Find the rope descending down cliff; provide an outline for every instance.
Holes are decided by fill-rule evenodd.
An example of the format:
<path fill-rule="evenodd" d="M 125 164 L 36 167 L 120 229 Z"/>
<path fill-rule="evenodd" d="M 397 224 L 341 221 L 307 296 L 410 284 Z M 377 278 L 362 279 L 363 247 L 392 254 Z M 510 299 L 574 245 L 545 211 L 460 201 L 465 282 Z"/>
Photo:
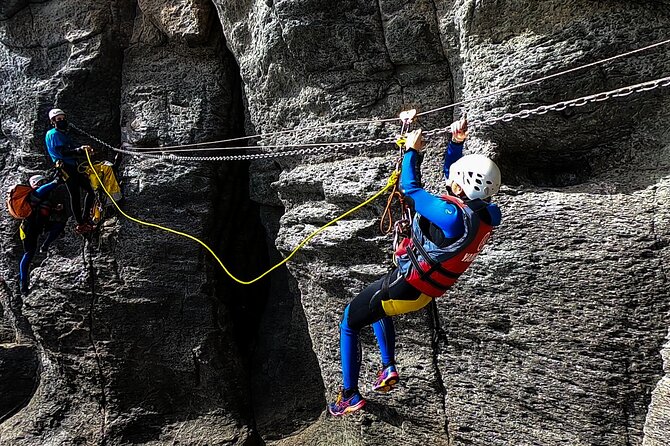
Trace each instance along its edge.
<path fill-rule="evenodd" d="M 198 243 L 206 249 L 216 260 L 225 273 L 236 282 L 243 285 L 248 285 L 256 282 L 264 277 L 287 262 L 314 237 L 328 227 L 345 218 L 359 209 L 374 201 L 380 196 L 393 187 L 397 181 L 398 175 L 398 171 L 394 171 L 389 178 L 386 185 L 379 191 L 369 198 L 353 208 L 347 211 L 311 233 L 298 244 L 289 255 L 266 271 L 251 280 L 242 280 L 233 275 L 223 263 L 213 250 L 205 243 L 196 237 L 184 232 L 179 231 L 157 224 L 144 221 L 133 217 L 124 212 L 117 203 L 101 182 L 101 186 L 117 210 L 125 217 L 130 220 L 142 225 L 155 228 L 181 236 L 192 240 Z M 88 163 L 92 166 L 92 162 L 89 153 L 86 153 Z M 94 171 L 97 178 L 98 174 Z"/>

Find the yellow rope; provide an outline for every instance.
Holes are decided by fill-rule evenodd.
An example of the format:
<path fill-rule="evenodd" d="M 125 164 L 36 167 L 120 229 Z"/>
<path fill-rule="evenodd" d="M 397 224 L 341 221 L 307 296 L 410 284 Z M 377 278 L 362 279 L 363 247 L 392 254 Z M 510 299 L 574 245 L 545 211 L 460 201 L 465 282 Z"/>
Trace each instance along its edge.
<path fill-rule="evenodd" d="M 259 280 L 287 262 L 314 237 L 325 229 L 363 207 L 369 204 L 394 186 L 397 181 L 399 172 L 394 170 L 389 178 L 385 187 L 369 198 L 360 204 L 342 214 L 316 230 L 300 242 L 287 257 L 254 279 L 247 281 L 240 280 L 229 271 L 219 258 L 209 246 L 199 239 L 189 234 L 182 232 L 156 224 L 140 220 L 125 213 L 107 190 L 92 164 L 88 151 L 85 151 L 89 165 L 94 173 L 105 193 L 119 212 L 128 219 L 139 224 L 159 229 L 188 238 L 198 243 L 206 249 L 216 260 L 226 274 L 235 281 L 243 285 L 249 285 Z"/>

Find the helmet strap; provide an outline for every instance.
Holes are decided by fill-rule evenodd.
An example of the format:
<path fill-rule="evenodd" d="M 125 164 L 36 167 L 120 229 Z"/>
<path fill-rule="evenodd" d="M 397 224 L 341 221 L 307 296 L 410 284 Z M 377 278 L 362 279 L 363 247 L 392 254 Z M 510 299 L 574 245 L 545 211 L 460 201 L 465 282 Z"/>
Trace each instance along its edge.
<path fill-rule="evenodd" d="M 459 184 L 452 180 L 450 185 L 449 186 L 450 191 L 451 189 L 452 194 L 458 197 L 464 197 L 465 195 L 463 189 Z"/>

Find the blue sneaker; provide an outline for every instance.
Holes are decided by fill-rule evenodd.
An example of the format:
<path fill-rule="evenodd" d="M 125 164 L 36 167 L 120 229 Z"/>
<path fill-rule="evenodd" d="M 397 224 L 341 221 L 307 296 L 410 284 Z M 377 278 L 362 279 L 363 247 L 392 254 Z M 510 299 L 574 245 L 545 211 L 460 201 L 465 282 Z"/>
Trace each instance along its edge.
<path fill-rule="evenodd" d="M 373 387 L 374 391 L 385 393 L 391 391 L 399 381 L 399 375 L 397 372 L 395 365 L 389 365 L 382 370 L 378 373 L 378 377 Z"/>
<path fill-rule="evenodd" d="M 343 399 L 343 391 L 340 391 L 337 398 L 335 402 L 328 405 L 328 410 L 331 415 L 336 416 L 341 416 L 360 410 L 366 403 L 366 401 L 357 390 L 352 396 L 347 399 Z"/>

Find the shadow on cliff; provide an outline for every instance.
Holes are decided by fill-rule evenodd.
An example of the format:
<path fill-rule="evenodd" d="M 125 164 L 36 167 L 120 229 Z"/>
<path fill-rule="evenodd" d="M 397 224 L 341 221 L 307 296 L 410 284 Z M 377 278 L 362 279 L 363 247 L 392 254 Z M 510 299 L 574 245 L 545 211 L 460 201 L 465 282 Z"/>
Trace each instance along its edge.
<path fill-rule="evenodd" d="M 318 363 L 308 333 L 306 318 L 300 302 L 297 284 L 285 267 L 279 268 L 266 278 L 252 285 L 240 285 L 225 276 L 216 266 L 216 293 L 226 310 L 222 315 L 221 326 L 230 326 L 245 372 L 250 415 L 259 434 L 265 439 L 276 439 L 292 433 L 317 418 L 325 407 L 324 388 Z M 218 219 L 215 225 L 224 264 L 234 265 L 233 274 L 242 279 L 254 278 L 282 259 L 268 236 L 260 218 L 259 205 L 248 198 L 248 162 L 230 168 L 222 167 L 219 177 L 220 200 L 215 206 L 214 215 L 235 215 L 234 219 Z M 265 217 L 279 219 L 284 210 L 276 209 L 264 213 Z"/>
<path fill-rule="evenodd" d="M 539 129 L 543 125 L 535 128 L 536 135 L 530 138 L 524 138 L 525 132 L 505 132 L 488 135 L 498 146 L 499 153 L 496 159 L 501 169 L 505 183 L 512 186 L 528 185 L 543 188 L 556 189 L 568 193 L 585 193 L 599 195 L 620 193 L 627 194 L 646 189 L 667 177 L 668 168 L 667 157 L 670 152 L 670 133 L 667 129 L 668 120 L 655 111 L 647 114 L 644 120 L 630 122 L 628 126 L 612 129 L 604 128 L 587 139 L 575 137 L 569 132 L 550 137 Z M 539 138 L 539 134 L 544 135 L 544 142 Z M 659 108 L 663 108 L 662 101 Z"/>
<path fill-rule="evenodd" d="M 4 315 L 8 320 L 0 318 L 0 424 L 13 416 L 28 404 L 36 392 L 41 380 L 41 366 L 32 330 L 21 313 L 22 302 L 21 297 L 17 295 L 13 300 L 11 291 L 5 282 L 0 281 L 0 315 Z"/>

